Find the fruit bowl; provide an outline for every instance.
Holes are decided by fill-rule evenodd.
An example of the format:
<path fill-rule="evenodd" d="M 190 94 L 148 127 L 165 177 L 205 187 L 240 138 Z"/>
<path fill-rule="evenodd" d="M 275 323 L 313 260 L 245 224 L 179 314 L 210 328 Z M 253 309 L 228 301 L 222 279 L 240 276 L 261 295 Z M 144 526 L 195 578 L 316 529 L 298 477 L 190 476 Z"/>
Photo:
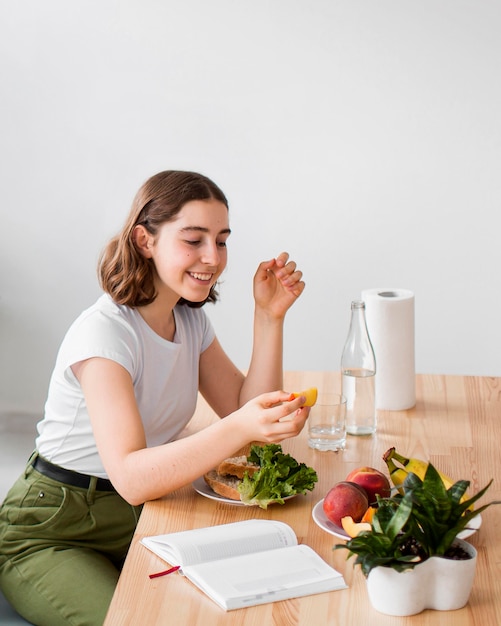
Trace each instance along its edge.
<path fill-rule="evenodd" d="M 326 532 L 346 541 L 350 538 L 343 528 L 338 526 L 329 520 L 325 514 L 323 507 L 323 498 L 315 505 L 312 511 L 312 517 L 316 524 Z"/>
<path fill-rule="evenodd" d="M 313 519 L 318 526 L 324 531 L 345 541 L 349 540 L 350 538 L 344 529 L 331 522 L 326 516 L 323 509 L 323 498 L 313 507 L 312 514 Z M 460 539 L 465 539 L 473 534 L 481 527 L 482 521 L 481 515 L 479 514 L 471 520 L 470 527 L 464 530 L 456 536 Z"/>

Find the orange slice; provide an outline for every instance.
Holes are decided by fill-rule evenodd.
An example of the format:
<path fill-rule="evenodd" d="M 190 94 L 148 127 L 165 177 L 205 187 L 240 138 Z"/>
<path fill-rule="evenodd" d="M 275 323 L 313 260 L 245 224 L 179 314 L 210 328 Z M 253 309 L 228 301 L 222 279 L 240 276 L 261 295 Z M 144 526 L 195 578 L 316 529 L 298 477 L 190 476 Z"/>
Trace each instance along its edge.
<path fill-rule="evenodd" d="M 354 538 L 359 534 L 364 531 L 370 531 L 372 528 L 371 524 L 367 522 L 363 522 L 355 523 L 351 516 L 346 516 L 341 519 L 342 526 L 344 530 L 350 538 Z"/>
<path fill-rule="evenodd" d="M 291 393 L 291 399 L 294 399 L 300 396 L 306 396 L 306 401 L 303 406 L 311 407 L 316 403 L 318 395 L 318 390 L 316 387 L 312 387 L 298 393 Z"/>

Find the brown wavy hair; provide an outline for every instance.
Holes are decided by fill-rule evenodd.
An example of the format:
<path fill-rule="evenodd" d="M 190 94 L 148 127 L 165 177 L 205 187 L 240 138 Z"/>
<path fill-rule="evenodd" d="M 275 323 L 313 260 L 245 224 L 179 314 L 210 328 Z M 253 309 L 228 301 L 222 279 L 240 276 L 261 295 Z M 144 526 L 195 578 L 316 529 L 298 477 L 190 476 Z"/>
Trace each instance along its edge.
<path fill-rule="evenodd" d="M 169 170 L 161 172 L 151 177 L 141 186 L 134 199 L 130 213 L 120 233 L 111 240 L 103 250 L 98 263 L 98 275 L 101 287 L 118 304 L 122 304 L 132 307 L 144 306 L 153 302 L 157 295 L 154 288 L 155 267 L 153 261 L 144 257 L 136 248 L 133 238 L 135 225 L 143 225 L 152 235 L 156 235 L 162 223 L 172 221 L 186 203 L 193 200 L 218 200 L 228 207 L 227 199 L 218 186 L 207 177 L 194 172 Z M 206 300 L 199 302 L 191 302 L 181 298 L 178 302 L 195 308 L 203 306 L 207 302 L 216 302 L 219 297 L 214 284 Z"/>

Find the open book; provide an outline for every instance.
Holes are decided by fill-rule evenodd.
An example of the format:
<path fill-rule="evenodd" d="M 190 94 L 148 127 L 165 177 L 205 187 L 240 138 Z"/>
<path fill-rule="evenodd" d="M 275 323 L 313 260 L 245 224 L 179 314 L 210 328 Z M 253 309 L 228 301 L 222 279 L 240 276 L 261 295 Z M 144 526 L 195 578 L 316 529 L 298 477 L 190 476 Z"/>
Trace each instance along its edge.
<path fill-rule="evenodd" d="M 306 545 L 298 544 L 296 535 L 290 526 L 280 521 L 256 519 L 144 538 L 140 542 L 171 565 L 181 565 L 180 571 L 223 609 L 229 610 L 340 589 L 347 587 L 342 575 L 325 562 L 316 552 Z"/>

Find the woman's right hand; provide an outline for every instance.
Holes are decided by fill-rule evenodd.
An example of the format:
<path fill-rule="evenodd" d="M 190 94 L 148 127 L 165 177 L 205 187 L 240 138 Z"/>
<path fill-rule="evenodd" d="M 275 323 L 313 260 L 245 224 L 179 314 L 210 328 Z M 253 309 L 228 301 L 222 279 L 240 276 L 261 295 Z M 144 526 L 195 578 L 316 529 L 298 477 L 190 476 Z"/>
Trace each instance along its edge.
<path fill-rule="evenodd" d="M 301 406 L 307 399 L 303 396 L 291 400 L 291 394 L 284 391 L 275 391 L 259 395 L 249 401 L 236 411 L 226 417 L 225 420 L 233 421 L 237 424 L 241 434 L 246 434 L 247 443 L 251 441 L 259 441 L 267 443 L 278 443 L 288 438 L 295 437 L 302 431 L 309 414 L 309 407 Z"/>

